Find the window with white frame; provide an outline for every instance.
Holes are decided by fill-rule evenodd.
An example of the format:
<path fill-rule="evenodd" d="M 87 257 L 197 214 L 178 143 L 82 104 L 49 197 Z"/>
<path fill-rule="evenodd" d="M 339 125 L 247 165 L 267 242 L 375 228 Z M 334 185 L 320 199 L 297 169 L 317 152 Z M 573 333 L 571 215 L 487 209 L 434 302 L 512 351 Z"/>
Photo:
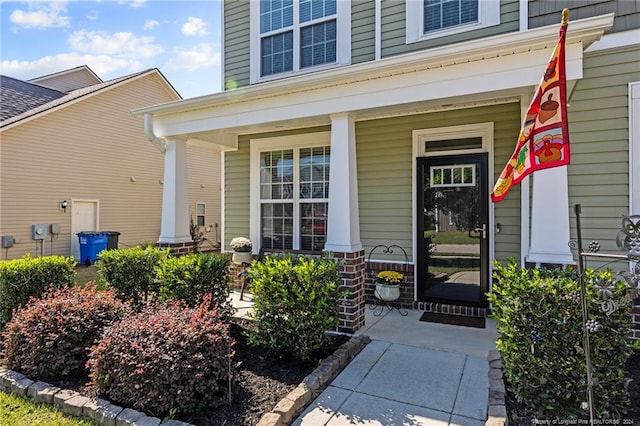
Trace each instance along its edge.
<path fill-rule="evenodd" d="M 199 226 L 205 226 L 206 208 L 206 204 L 204 203 L 200 202 L 196 203 L 196 225 Z"/>
<path fill-rule="evenodd" d="M 350 63 L 350 2 L 338 0 L 261 0 L 251 3 L 251 81 L 256 82 L 266 78 L 275 77 L 308 70 Z"/>
<path fill-rule="evenodd" d="M 261 248 L 298 249 L 319 251 L 323 249 L 326 239 L 329 187 L 330 145 L 314 144 L 313 139 L 319 140 L 317 136 L 311 138 L 311 143 L 302 143 L 294 146 L 287 144 L 280 146 L 276 143 L 270 143 L 252 150 L 252 157 L 256 159 L 252 166 L 252 181 L 258 184 L 257 194 L 252 194 L 252 205 L 256 213 L 251 222 L 258 228 L 252 231 L 252 235 L 258 236 Z M 284 137 L 285 142 L 291 137 Z M 274 138 L 276 142 L 282 138 Z"/>
<path fill-rule="evenodd" d="M 408 43 L 449 35 L 500 24 L 500 0 L 406 0 L 406 38 Z"/>

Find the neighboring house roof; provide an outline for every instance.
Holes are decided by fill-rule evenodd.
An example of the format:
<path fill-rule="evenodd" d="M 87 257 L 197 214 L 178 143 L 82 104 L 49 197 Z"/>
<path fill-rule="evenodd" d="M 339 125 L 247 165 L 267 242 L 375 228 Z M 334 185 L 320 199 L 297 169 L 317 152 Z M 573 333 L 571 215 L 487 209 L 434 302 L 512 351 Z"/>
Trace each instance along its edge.
<path fill-rule="evenodd" d="M 111 88 L 119 84 L 147 74 L 156 73 L 164 80 L 169 88 L 179 97 L 179 95 L 158 69 L 154 68 L 143 71 L 82 88 L 65 93 L 45 88 L 35 84 L 3 76 L 0 87 L 0 93 L 2 116 L 0 120 L 0 129 L 3 129 L 10 125 L 15 124 L 27 119 L 46 113 L 80 99 Z M 38 93 L 41 91 L 46 91 L 52 95 L 48 98 L 42 98 L 41 102 L 29 102 L 29 93 Z M 5 114 L 5 96 L 8 100 L 14 98 L 17 106 Z M 15 84 L 5 87 L 5 80 L 15 82 Z M 53 96 L 53 94 L 58 94 L 58 96 Z"/>
<path fill-rule="evenodd" d="M 66 93 L 51 89 L 35 84 L 9 77 L 0 75 L 0 121 L 2 122 L 60 98 L 65 96 Z"/>
<path fill-rule="evenodd" d="M 104 81 L 96 75 L 88 66 L 84 65 L 39 77 L 28 80 L 28 82 L 33 83 L 56 90 L 67 92 L 91 85 L 102 83 Z"/>

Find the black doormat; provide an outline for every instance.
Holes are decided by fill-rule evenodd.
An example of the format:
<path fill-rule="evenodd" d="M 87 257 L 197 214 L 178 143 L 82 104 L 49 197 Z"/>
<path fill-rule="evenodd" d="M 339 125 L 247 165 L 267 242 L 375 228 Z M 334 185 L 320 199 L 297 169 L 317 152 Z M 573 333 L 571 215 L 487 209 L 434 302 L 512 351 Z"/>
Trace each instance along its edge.
<path fill-rule="evenodd" d="M 440 313 L 424 312 L 420 318 L 420 321 L 446 324 L 480 328 L 485 328 L 485 317 L 477 317 Z"/>

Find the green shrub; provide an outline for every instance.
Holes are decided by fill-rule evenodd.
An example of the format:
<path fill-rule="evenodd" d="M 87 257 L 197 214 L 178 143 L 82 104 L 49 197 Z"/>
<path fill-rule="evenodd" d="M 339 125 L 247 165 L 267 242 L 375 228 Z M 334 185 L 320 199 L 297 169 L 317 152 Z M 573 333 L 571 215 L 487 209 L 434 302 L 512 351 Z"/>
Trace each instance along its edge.
<path fill-rule="evenodd" d="M 62 287 L 69 287 L 74 284 L 75 274 L 75 260 L 71 257 L 52 256 L 33 258 L 28 255 L 20 259 L 5 261 L 0 261 L 0 330 L 11 320 L 13 310 L 27 303 L 30 297 L 41 297 L 48 287 L 52 285 L 57 288 Z"/>
<path fill-rule="evenodd" d="M 581 406 L 586 400 L 586 364 L 583 347 L 583 324 L 578 277 L 575 271 L 520 269 L 513 260 L 506 266 L 495 263 L 497 282 L 489 296 L 500 335 L 496 345 L 502 356 L 503 368 L 510 390 L 521 404 L 535 417 L 542 418 L 571 419 L 588 417 L 588 412 Z M 612 280 L 611 272 L 588 270 L 584 275 L 587 291 L 589 320 L 597 324 L 597 331 L 589 333 L 593 369 L 595 406 L 599 418 L 620 418 L 628 406 L 627 385 L 624 368 L 631 349 L 627 340 L 631 334 L 630 305 L 625 306 L 608 316 L 601 308 L 602 299 L 596 296 L 596 283 L 610 282 L 614 300 L 625 295 L 626 284 Z"/>
<path fill-rule="evenodd" d="M 85 366 L 88 359 L 88 349 L 101 334 L 104 328 L 127 313 L 127 307 L 117 299 L 112 291 L 97 291 L 94 283 L 83 287 L 52 289 L 41 299 L 32 298 L 26 307 L 17 310 L 2 335 L 2 360 L 8 367 L 40 380 L 54 378 L 75 377 L 87 373 Z"/>
<path fill-rule="evenodd" d="M 140 306 L 151 297 L 157 297 L 158 287 L 156 280 L 156 267 L 169 256 L 169 250 L 152 247 L 134 247 L 127 249 L 101 251 L 97 265 L 101 281 L 105 281 L 110 287 L 114 288 L 118 297 L 123 300 L 130 301 L 137 310 Z"/>
<path fill-rule="evenodd" d="M 229 325 L 223 322 L 215 309 L 210 310 L 211 296 L 206 296 L 198 307 L 189 309 L 183 301 L 172 300 L 164 304 L 150 303 L 141 312 L 124 319 L 107 329 L 102 338 L 91 350 L 89 363 L 90 369 L 91 387 L 104 394 L 112 401 L 162 417 L 170 413 L 187 413 L 215 400 L 215 396 L 223 394 L 229 375 L 233 342 L 229 334 Z"/>
<path fill-rule="evenodd" d="M 254 298 L 253 316 L 256 320 L 254 329 L 249 332 L 249 340 L 252 345 L 261 346 L 283 353 L 289 354 L 303 361 L 310 361 L 314 359 L 314 353 L 324 347 L 328 341 L 325 332 L 336 328 L 338 324 L 338 305 L 340 298 L 344 296 L 339 290 L 340 279 L 339 264 L 336 259 L 327 257 L 321 259 L 301 258 L 294 262 L 290 256 L 283 259 L 268 257 L 262 262 L 254 262 L 250 268 L 251 287 Z"/>
<path fill-rule="evenodd" d="M 229 287 L 227 283 L 228 265 L 229 260 L 217 254 L 189 254 L 183 256 L 164 259 L 159 265 L 157 271 L 157 278 L 160 290 L 160 300 L 177 299 L 183 300 L 190 306 L 195 306 L 204 294 L 213 294 L 212 303 L 219 305 L 219 314 L 225 316 L 231 313 L 232 307 L 229 298 Z"/>

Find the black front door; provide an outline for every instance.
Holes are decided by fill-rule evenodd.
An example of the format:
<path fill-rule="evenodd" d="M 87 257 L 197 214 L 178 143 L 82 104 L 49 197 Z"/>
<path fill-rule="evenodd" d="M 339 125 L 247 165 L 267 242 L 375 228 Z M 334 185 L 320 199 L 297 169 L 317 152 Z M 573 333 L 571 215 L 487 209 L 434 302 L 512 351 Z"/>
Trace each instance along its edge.
<path fill-rule="evenodd" d="M 488 180 L 487 153 L 417 158 L 418 224 L 418 260 L 417 264 L 418 296 L 419 301 L 430 301 L 457 305 L 487 307 L 487 300 L 489 263 Z"/>

